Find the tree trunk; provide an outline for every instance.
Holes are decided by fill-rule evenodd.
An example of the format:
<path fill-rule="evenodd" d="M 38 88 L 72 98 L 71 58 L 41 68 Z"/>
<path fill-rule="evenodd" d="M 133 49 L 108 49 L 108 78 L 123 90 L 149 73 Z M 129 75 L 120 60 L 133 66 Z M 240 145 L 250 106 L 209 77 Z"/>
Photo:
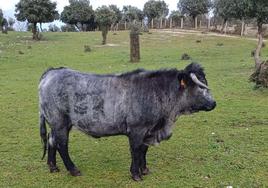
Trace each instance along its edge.
<path fill-rule="evenodd" d="M 244 36 L 244 27 L 245 23 L 244 19 L 242 19 L 241 30 L 241 36 Z"/>
<path fill-rule="evenodd" d="M 213 20 L 214 29 L 217 31 L 217 22 L 215 18 Z"/>
<path fill-rule="evenodd" d="M 194 18 L 194 28 L 197 29 L 198 20 L 196 15 Z"/>
<path fill-rule="evenodd" d="M 207 29 L 210 30 L 211 19 L 209 18 L 208 17 L 208 22 Z"/>
<path fill-rule="evenodd" d="M 86 27 L 84 23 L 81 23 L 82 31 L 83 32 L 85 32 L 86 31 Z"/>
<path fill-rule="evenodd" d="M 40 31 L 43 32 L 42 25 L 41 21 L 39 24 L 40 26 Z"/>
<path fill-rule="evenodd" d="M 162 29 L 162 18 L 160 18 L 160 29 Z"/>
<path fill-rule="evenodd" d="M 227 34 L 228 21 L 226 21 L 224 28 L 224 34 Z"/>
<path fill-rule="evenodd" d="M 165 17 L 164 26 L 165 30 L 166 29 L 167 23 L 167 19 Z"/>
<path fill-rule="evenodd" d="M 155 28 L 154 27 L 154 19 L 152 19 L 151 22 L 151 29 Z"/>
<path fill-rule="evenodd" d="M 112 23 L 110 29 L 110 31 L 115 32 L 115 23 Z"/>
<path fill-rule="evenodd" d="M 181 29 L 185 28 L 184 27 L 184 20 L 182 16 L 181 18 Z"/>
<path fill-rule="evenodd" d="M 263 24 L 262 22 L 258 22 L 258 42 L 254 55 L 255 64 L 255 68 L 258 69 L 262 62 L 261 61 L 260 54 L 263 42 L 263 37 L 264 33 L 263 28 Z"/>
<path fill-rule="evenodd" d="M 38 40 L 37 27 L 37 22 L 35 22 L 34 21 L 32 30 L 33 36 L 33 40 Z"/>
<path fill-rule="evenodd" d="M 244 29 L 243 34 L 246 35 L 247 35 L 247 24 L 245 23 L 244 25 Z"/>
<path fill-rule="evenodd" d="M 3 34 L 8 34 L 8 30 L 6 26 L 3 26 L 2 31 Z"/>
<path fill-rule="evenodd" d="M 125 20 L 124 28 L 125 26 L 125 30 L 127 30 L 127 22 Z"/>
<path fill-rule="evenodd" d="M 170 29 L 172 29 L 172 23 L 173 25 L 172 21 L 172 18 L 170 18 Z"/>
<path fill-rule="evenodd" d="M 78 31 L 80 32 L 80 29 L 77 24 L 74 24 Z"/>
<path fill-rule="evenodd" d="M 228 19 L 224 19 L 222 24 L 221 33 L 223 34 L 224 31 L 226 26 L 227 20 Z"/>
<path fill-rule="evenodd" d="M 102 28 L 101 26 L 102 34 L 102 39 L 103 37 L 102 45 L 105 45 L 106 43 L 108 31 L 108 26 L 103 26 Z"/>
<path fill-rule="evenodd" d="M 199 27 L 201 30 L 202 24 L 202 20 L 200 20 L 199 23 Z"/>

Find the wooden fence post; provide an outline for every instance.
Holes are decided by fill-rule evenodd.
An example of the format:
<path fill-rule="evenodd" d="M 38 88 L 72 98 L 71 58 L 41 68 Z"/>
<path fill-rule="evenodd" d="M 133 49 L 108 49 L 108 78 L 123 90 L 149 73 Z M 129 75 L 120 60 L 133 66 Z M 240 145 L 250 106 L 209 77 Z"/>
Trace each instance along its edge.
<path fill-rule="evenodd" d="M 137 24 L 133 24 L 131 27 L 130 36 L 130 61 L 134 63 L 140 61 L 140 47 L 139 38 L 139 34 L 140 30 L 138 25 L 137 27 Z"/>

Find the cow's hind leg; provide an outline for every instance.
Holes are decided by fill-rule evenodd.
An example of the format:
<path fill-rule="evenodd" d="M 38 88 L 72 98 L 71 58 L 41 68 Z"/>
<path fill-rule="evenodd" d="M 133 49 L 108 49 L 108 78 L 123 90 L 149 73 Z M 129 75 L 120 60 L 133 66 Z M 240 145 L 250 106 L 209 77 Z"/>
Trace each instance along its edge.
<path fill-rule="evenodd" d="M 49 169 L 51 173 L 55 172 L 59 172 L 59 170 L 57 166 L 56 165 L 56 151 L 57 151 L 56 149 L 54 133 L 51 131 L 52 132 L 48 134 L 48 156 L 47 163 L 49 167 Z"/>
<path fill-rule="evenodd" d="M 149 168 L 147 166 L 146 158 L 146 154 L 148 150 L 148 146 L 144 144 L 143 143 L 140 147 L 140 151 L 141 153 L 140 158 L 141 156 L 140 162 L 141 160 L 140 165 L 140 170 L 142 174 L 142 175 L 146 175 L 149 174 Z"/>
<path fill-rule="evenodd" d="M 55 133 L 56 147 L 63 161 L 66 168 L 70 173 L 73 176 L 80 176 L 81 174 L 80 172 L 74 164 L 71 159 L 69 155 L 68 149 L 69 133 L 69 132 L 71 128 L 71 124 L 69 120 L 69 118 L 65 117 L 64 120 L 60 126 L 55 127 Z"/>

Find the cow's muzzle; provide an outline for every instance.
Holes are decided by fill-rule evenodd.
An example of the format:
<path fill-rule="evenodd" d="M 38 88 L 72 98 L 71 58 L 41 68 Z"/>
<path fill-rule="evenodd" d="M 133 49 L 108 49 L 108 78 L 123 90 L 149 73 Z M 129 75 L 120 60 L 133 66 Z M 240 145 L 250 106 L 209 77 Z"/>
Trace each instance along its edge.
<path fill-rule="evenodd" d="M 217 106 L 216 101 L 211 101 L 210 103 L 206 105 L 206 107 L 205 111 L 211 111 L 212 110 Z"/>

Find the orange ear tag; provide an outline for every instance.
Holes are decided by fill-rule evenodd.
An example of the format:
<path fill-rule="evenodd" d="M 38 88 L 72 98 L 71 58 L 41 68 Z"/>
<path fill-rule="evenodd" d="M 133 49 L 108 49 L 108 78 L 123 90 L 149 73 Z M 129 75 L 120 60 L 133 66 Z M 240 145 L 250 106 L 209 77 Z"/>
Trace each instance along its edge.
<path fill-rule="evenodd" d="M 182 79 L 180 83 L 182 89 L 183 88 L 184 89 L 186 85 L 183 79 Z"/>

